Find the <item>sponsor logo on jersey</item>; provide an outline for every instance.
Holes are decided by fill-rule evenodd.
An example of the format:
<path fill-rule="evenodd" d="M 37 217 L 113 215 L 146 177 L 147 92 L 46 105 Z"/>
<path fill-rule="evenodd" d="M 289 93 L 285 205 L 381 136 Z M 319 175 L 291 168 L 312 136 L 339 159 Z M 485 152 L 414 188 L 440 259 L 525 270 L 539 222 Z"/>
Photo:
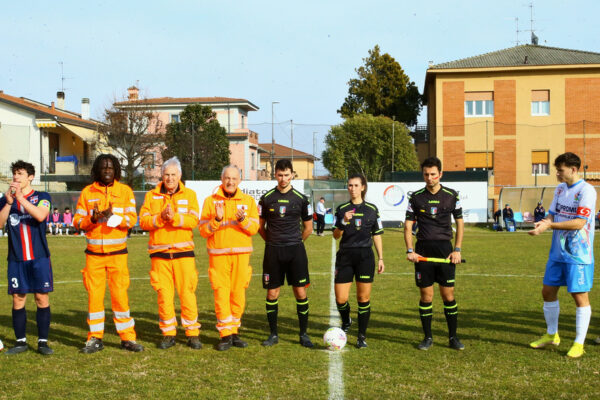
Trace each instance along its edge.
<path fill-rule="evenodd" d="M 20 220 L 19 216 L 16 214 L 10 214 L 9 217 L 10 222 L 11 226 L 16 226 L 19 224 Z"/>
<path fill-rule="evenodd" d="M 578 202 L 580 199 L 580 197 L 581 193 L 579 192 L 575 194 L 574 197 L 574 201 Z"/>
<path fill-rule="evenodd" d="M 582 216 L 587 218 L 591 215 L 591 211 L 589 208 L 583 207 L 578 207 L 576 212 L 578 216 Z"/>

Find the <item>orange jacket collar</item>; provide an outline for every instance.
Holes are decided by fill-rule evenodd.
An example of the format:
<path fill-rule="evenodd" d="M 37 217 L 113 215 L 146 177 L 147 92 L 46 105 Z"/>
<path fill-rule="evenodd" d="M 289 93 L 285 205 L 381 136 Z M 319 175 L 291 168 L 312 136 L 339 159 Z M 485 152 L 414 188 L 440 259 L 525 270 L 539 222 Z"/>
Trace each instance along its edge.
<path fill-rule="evenodd" d="M 219 197 L 226 199 L 228 198 L 238 200 L 242 199 L 242 192 L 239 187 L 239 185 L 235 193 L 230 197 L 225 195 L 222 184 L 221 186 L 220 184 L 219 188 L 215 194 Z"/>

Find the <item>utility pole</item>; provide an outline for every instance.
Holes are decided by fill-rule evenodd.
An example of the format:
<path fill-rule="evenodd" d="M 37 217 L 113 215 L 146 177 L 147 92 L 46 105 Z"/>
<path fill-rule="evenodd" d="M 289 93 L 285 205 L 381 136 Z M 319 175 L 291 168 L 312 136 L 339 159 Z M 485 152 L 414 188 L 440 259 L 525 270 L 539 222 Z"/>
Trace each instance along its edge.
<path fill-rule="evenodd" d="M 291 126 L 291 161 L 293 165 L 294 152 L 294 148 L 293 131 L 293 120 L 290 120 Z"/>
<path fill-rule="evenodd" d="M 391 172 L 394 173 L 394 160 L 395 142 L 395 116 L 393 116 L 392 133 L 392 161 Z"/>
<path fill-rule="evenodd" d="M 318 132 L 313 132 L 313 180 L 314 178 L 315 174 L 315 170 L 316 152 L 316 133 Z"/>
<path fill-rule="evenodd" d="M 195 142 L 194 125 L 192 121 L 191 125 L 192 145 L 192 180 L 196 179 L 195 178 Z"/>
<path fill-rule="evenodd" d="M 270 162 L 271 168 L 270 174 L 272 181 L 275 177 L 274 172 L 274 164 L 275 166 L 274 157 L 274 104 L 279 104 L 279 102 L 273 101 L 272 104 L 272 142 L 270 158 Z"/>
<path fill-rule="evenodd" d="M 583 120 L 583 158 L 584 182 L 586 179 L 586 172 L 587 168 L 586 159 L 586 142 L 585 133 L 586 135 L 585 128 L 586 122 L 587 121 Z"/>

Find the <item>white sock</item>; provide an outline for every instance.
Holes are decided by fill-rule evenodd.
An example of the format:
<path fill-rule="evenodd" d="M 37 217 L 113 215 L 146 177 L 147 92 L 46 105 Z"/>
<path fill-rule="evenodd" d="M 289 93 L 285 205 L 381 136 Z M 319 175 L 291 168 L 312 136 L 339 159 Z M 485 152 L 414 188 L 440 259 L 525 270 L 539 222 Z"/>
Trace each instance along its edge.
<path fill-rule="evenodd" d="M 589 306 L 583 307 L 576 307 L 576 334 L 575 343 L 584 344 L 591 317 L 591 306 L 587 305 Z"/>
<path fill-rule="evenodd" d="M 547 326 L 547 334 L 553 335 L 557 333 L 558 327 L 558 322 L 560 310 L 559 301 L 557 300 L 552 302 L 544 302 L 543 310 Z"/>

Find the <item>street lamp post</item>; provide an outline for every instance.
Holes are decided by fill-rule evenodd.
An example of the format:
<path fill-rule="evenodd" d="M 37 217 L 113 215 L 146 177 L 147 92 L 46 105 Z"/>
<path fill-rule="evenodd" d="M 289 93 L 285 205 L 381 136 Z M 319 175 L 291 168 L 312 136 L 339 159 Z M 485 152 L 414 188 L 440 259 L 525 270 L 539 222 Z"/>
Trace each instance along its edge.
<path fill-rule="evenodd" d="M 279 104 L 279 102 L 273 100 L 272 105 L 272 142 L 270 159 L 271 169 L 270 176 L 271 174 L 271 179 L 275 179 L 274 170 L 274 106 L 275 104 Z"/>

